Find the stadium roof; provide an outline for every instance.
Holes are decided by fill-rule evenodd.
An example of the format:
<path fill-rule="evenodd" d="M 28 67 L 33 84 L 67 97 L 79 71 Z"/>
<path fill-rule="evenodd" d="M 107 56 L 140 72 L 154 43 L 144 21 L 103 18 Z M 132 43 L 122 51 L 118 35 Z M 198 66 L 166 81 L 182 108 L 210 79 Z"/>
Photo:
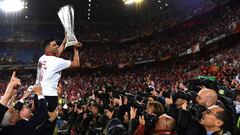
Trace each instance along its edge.
<path fill-rule="evenodd" d="M 143 0 L 140 5 L 133 4 L 129 5 L 124 4 L 123 0 L 23 0 L 27 2 L 27 9 L 25 9 L 19 13 L 11 14 L 6 14 L 0 11 L 0 17 L 1 21 L 0 22 L 4 21 L 8 21 L 14 18 L 14 21 L 20 21 L 24 20 L 41 22 L 58 21 L 57 12 L 59 8 L 65 5 L 69 4 L 73 6 L 75 11 L 75 21 L 88 22 L 127 22 L 135 20 L 135 21 L 141 19 L 142 17 L 146 17 L 150 15 L 154 12 L 155 13 L 159 13 L 154 10 L 162 11 L 170 5 L 172 5 L 168 3 L 180 1 L 178 0 Z"/>

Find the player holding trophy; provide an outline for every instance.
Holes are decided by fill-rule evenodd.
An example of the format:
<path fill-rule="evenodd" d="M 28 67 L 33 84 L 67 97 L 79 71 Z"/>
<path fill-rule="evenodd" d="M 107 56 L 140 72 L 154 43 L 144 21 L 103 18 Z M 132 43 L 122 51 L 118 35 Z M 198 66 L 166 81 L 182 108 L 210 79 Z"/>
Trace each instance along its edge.
<path fill-rule="evenodd" d="M 78 50 L 81 46 L 81 43 L 78 42 L 73 32 L 74 15 L 73 10 L 70 6 L 66 6 L 60 9 L 58 14 L 66 32 L 65 37 L 61 45 L 59 47 L 57 44 L 55 40 L 53 39 L 49 39 L 44 41 L 42 45 L 42 46 L 44 50 L 44 55 L 42 55 L 39 59 L 38 64 L 37 75 L 36 84 L 40 84 L 42 88 L 42 92 L 46 99 L 48 106 L 48 110 L 49 112 L 53 112 L 56 108 L 58 105 L 58 100 L 57 87 L 59 80 L 61 76 L 61 71 L 68 68 L 78 68 L 80 65 L 79 55 Z M 74 53 L 72 61 L 60 58 L 61 55 L 64 50 L 64 49 L 69 46 L 73 46 L 73 53 Z M 50 134 L 54 134 L 53 133 L 55 127 L 56 121 L 51 124 L 51 130 L 52 130 Z"/>

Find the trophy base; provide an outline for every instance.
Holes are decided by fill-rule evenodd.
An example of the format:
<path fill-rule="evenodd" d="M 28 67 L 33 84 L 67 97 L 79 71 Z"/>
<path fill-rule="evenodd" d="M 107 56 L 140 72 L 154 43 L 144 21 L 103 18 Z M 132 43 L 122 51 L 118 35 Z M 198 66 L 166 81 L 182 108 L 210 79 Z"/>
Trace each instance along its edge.
<path fill-rule="evenodd" d="M 76 45 L 78 42 L 79 41 L 70 41 L 72 42 L 67 42 L 65 46 L 65 48 Z"/>

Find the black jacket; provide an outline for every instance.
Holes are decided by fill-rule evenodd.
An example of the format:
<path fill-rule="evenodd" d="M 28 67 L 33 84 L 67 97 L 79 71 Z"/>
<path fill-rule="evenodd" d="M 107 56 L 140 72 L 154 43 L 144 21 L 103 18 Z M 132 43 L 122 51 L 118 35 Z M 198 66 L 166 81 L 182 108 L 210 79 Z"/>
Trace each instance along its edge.
<path fill-rule="evenodd" d="M 4 116 L 8 109 L 8 108 L 0 103 L 0 123 L 1 123 Z"/>
<path fill-rule="evenodd" d="M 180 109 L 177 123 L 177 134 L 180 135 L 205 135 L 206 133 L 206 132 L 205 128 L 196 121 L 195 121 L 191 118 L 191 114 L 187 111 Z"/>
<path fill-rule="evenodd" d="M 35 135 L 37 132 L 38 127 L 48 118 L 48 111 L 46 101 L 45 99 L 40 99 L 38 102 L 39 105 L 35 113 L 28 121 L 24 119 L 19 120 L 15 125 L 10 128 L 6 128 L 4 129 L 4 134 L 0 133 L 2 134 L 0 135 L 4 135 L 6 132 L 7 134 L 8 135 L 20 135 L 18 134 L 27 135 Z"/>

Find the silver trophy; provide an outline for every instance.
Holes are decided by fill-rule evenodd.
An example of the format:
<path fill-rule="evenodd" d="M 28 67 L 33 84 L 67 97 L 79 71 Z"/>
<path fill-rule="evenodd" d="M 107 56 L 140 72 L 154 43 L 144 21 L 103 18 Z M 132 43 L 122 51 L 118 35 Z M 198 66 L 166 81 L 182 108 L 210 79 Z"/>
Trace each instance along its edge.
<path fill-rule="evenodd" d="M 65 48 L 69 46 L 73 46 L 74 45 L 78 42 L 74 33 L 74 11 L 72 6 L 67 5 L 63 7 L 58 11 L 58 16 L 60 19 L 62 23 L 65 30 L 66 33 L 67 31 L 67 42 L 65 46 Z"/>

